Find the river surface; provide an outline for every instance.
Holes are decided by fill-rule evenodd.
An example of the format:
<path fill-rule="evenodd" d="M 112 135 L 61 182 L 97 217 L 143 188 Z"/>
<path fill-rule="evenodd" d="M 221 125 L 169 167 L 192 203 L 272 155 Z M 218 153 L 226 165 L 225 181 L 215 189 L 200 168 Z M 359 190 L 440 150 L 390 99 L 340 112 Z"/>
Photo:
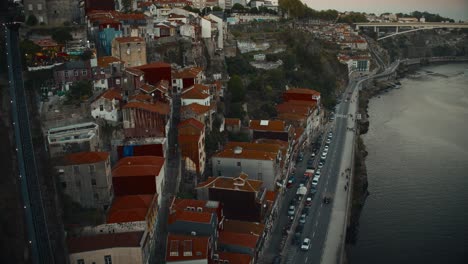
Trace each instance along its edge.
<path fill-rule="evenodd" d="M 401 89 L 395 89 L 371 100 L 369 106 L 370 123 L 369 132 L 363 137 L 369 153 L 366 159 L 370 195 L 361 213 L 358 239 L 349 256 L 351 264 L 371 264 L 458 263 L 468 263 L 468 64 L 451 64 L 426 67 L 418 70 L 419 76 L 411 75 L 401 81 Z"/>

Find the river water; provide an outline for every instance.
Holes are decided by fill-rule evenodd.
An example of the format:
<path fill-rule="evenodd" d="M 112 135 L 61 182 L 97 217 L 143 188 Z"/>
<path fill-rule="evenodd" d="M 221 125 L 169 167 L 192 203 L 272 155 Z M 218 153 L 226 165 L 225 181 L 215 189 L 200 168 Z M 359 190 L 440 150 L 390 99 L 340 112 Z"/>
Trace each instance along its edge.
<path fill-rule="evenodd" d="M 367 199 L 360 218 L 358 241 L 352 249 L 349 257 L 352 264 L 443 263 L 468 263 L 468 64 L 452 64 L 421 68 L 418 72 L 420 76 L 412 75 L 402 80 L 401 89 L 396 89 L 371 99 L 369 106 L 370 123 L 369 132 L 363 137 L 369 153 L 366 159 L 370 195 Z"/>

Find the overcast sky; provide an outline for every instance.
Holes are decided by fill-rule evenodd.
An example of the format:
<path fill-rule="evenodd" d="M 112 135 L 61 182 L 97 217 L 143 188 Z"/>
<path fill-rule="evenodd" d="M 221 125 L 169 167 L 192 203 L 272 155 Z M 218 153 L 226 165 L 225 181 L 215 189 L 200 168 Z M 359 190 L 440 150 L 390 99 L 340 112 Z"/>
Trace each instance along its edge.
<path fill-rule="evenodd" d="M 378 14 L 386 12 L 398 13 L 399 12 L 408 13 L 412 11 L 427 11 L 431 13 L 437 13 L 445 17 L 449 17 L 458 20 L 468 21 L 468 0 L 300 0 L 305 3 L 310 7 L 317 10 L 331 9 L 335 9 L 339 11 L 349 11 L 370 12 Z"/>

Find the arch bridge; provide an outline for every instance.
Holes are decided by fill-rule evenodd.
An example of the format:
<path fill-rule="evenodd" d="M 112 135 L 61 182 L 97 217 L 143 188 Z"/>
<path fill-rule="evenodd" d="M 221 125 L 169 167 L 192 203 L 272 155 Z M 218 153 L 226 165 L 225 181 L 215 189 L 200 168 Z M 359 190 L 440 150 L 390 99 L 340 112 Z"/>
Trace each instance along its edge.
<path fill-rule="evenodd" d="M 380 28 L 395 28 L 395 32 L 392 34 L 378 38 L 377 40 L 381 40 L 399 35 L 417 31 L 424 30 L 438 29 L 451 28 L 468 28 L 468 23 L 453 23 L 431 22 L 409 22 L 405 23 L 393 22 L 388 23 L 370 22 L 365 23 L 355 23 L 357 31 L 361 28 L 370 28 L 368 27 L 374 28 L 374 31 L 378 33 Z"/>

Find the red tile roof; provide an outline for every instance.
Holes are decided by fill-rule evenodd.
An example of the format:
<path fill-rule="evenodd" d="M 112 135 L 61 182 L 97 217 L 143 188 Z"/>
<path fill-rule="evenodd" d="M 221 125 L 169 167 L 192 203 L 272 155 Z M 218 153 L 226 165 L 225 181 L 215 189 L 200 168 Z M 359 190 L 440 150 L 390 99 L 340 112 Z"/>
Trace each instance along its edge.
<path fill-rule="evenodd" d="M 166 263 L 175 262 L 180 263 L 185 261 L 196 260 L 209 259 L 210 237 L 190 236 L 172 234 L 168 234 L 167 238 L 166 253 Z"/>
<path fill-rule="evenodd" d="M 147 215 L 153 201 L 154 195 L 127 195 L 123 196 L 119 196 L 115 198 L 109 211 L 107 217 L 107 223 L 120 223 L 140 221 L 145 221 Z"/>
<path fill-rule="evenodd" d="M 144 74 L 144 72 L 143 71 L 136 68 L 132 68 L 128 67 L 124 70 L 127 72 L 133 75 L 138 76 L 143 76 Z"/>
<path fill-rule="evenodd" d="M 199 115 L 205 114 L 211 110 L 211 106 L 207 106 L 196 103 L 191 103 L 193 104 L 186 105 L 181 107 L 181 112 L 191 111 L 196 114 Z"/>
<path fill-rule="evenodd" d="M 169 114 L 170 110 L 170 106 L 168 104 L 160 102 L 153 103 L 137 102 L 129 102 L 123 107 L 124 109 L 129 108 L 136 108 L 165 115 Z"/>
<path fill-rule="evenodd" d="M 111 56 L 105 56 L 103 57 L 98 57 L 97 59 L 97 63 L 99 67 L 104 68 L 109 66 L 109 64 L 118 62 L 122 63 L 123 61 L 115 57 Z"/>
<path fill-rule="evenodd" d="M 89 164 L 94 163 L 102 162 L 106 161 L 109 157 L 109 153 L 107 152 L 77 152 L 79 153 L 74 153 L 64 156 L 64 161 L 69 165 Z"/>
<path fill-rule="evenodd" d="M 240 233 L 249 234 L 260 236 L 262 235 L 265 229 L 265 225 L 261 223 L 257 222 L 241 221 L 237 220 L 225 219 L 224 223 L 223 224 L 223 229 L 224 231 Z"/>
<path fill-rule="evenodd" d="M 294 88 L 287 90 L 283 93 L 288 94 L 290 93 L 299 94 L 318 95 L 320 95 L 320 92 L 316 91 L 312 89 L 302 88 Z"/>
<path fill-rule="evenodd" d="M 217 253 L 219 257 L 219 263 L 223 263 L 221 261 L 227 260 L 229 263 L 242 264 L 248 264 L 252 263 L 253 257 L 247 254 L 234 253 L 230 252 L 217 252 Z"/>
<path fill-rule="evenodd" d="M 148 103 L 154 98 L 150 95 L 145 93 L 138 93 L 129 98 L 130 100 L 131 101 L 149 102 Z"/>
<path fill-rule="evenodd" d="M 277 192 L 268 190 L 266 192 L 265 200 L 270 202 L 274 202 L 275 201 L 277 196 Z"/>
<path fill-rule="evenodd" d="M 120 43 L 124 43 L 137 42 L 144 42 L 144 39 L 140 37 L 116 37 L 114 40 Z"/>
<path fill-rule="evenodd" d="M 119 177 L 140 176 L 155 175 L 155 176 L 159 175 L 161 170 L 164 165 L 165 159 L 161 157 L 153 156 L 135 156 L 133 157 L 125 157 L 119 160 L 112 170 L 113 177 Z"/>
<path fill-rule="evenodd" d="M 198 89 L 200 88 L 202 88 L 198 86 L 199 88 L 196 88 L 197 86 L 194 86 L 194 88 L 188 89 L 184 91 L 183 92 L 181 96 L 182 99 L 205 99 L 209 97 L 210 97 L 209 93 L 205 93 L 203 89 Z M 209 87 L 207 87 L 208 89 L 209 92 Z"/>
<path fill-rule="evenodd" d="M 104 249 L 116 248 L 121 247 L 141 247 L 140 242 L 144 232 L 139 231 L 137 232 L 118 233 L 108 234 L 101 234 L 92 236 L 74 237 L 68 238 L 67 242 L 68 248 L 68 253 L 72 254 L 75 253 L 93 251 Z"/>
<path fill-rule="evenodd" d="M 204 182 L 198 184 L 196 188 L 215 188 L 228 189 L 241 191 L 254 192 L 259 192 L 263 183 L 262 181 L 256 180 L 247 179 L 247 174 L 241 173 L 240 177 L 235 178 L 229 177 L 210 177 Z"/>
<path fill-rule="evenodd" d="M 153 63 L 147 64 L 136 67 L 134 67 L 141 70 L 145 69 L 158 68 L 171 68 L 171 65 L 167 63 L 163 62 L 155 62 Z"/>
<path fill-rule="evenodd" d="M 222 231 L 219 234 L 218 244 L 219 243 L 220 244 L 237 245 L 243 247 L 254 249 L 255 249 L 258 241 L 259 237 L 258 235 L 247 234 L 234 232 Z"/>
<path fill-rule="evenodd" d="M 193 118 L 189 118 L 179 123 L 178 128 L 179 129 L 185 126 L 191 126 L 196 128 L 200 130 L 203 130 L 204 128 L 204 124 Z"/>
<path fill-rule="evenodd" d="M 286 131 L 286 126 L 284 121 L 282 120 L 250 120 L 249 125 L 249 129 L 253 130 L 268 131 L 277 131 L 282 132 Z"/>
<path fill-rule="evenodd" d="M 183 210 L 179 210 L 174 213 L 170 214 L 168 219 L 168 223 L 171 224 L 175 223 L 176 221 L 189 222 L 203 223 L 207 224 L 211 223 L 213 217 L 212 213 L 203 212 L 191 211 Z"/>
<path fill-rule="evenodd" d="M 122 97 L 120 89 L 116 88 L 112 88 L 105 91 L 93 101 L 96 101 L 101 98 L 104 98 L 108 100 L 113 100 L 113 99 L 117 100 L 122 101 Z"/>
<path fill-rule="evenodd" d="M 202 68 L 198 67 L 192 67 L 188 68 L 185 68 L 178 72 L 176 72 L 173 74 L 173 78 L 183 79 L 188 78 L 196 78 L 203 70 Z M 184 17 L 183 15 L 182 17 Z"/>

